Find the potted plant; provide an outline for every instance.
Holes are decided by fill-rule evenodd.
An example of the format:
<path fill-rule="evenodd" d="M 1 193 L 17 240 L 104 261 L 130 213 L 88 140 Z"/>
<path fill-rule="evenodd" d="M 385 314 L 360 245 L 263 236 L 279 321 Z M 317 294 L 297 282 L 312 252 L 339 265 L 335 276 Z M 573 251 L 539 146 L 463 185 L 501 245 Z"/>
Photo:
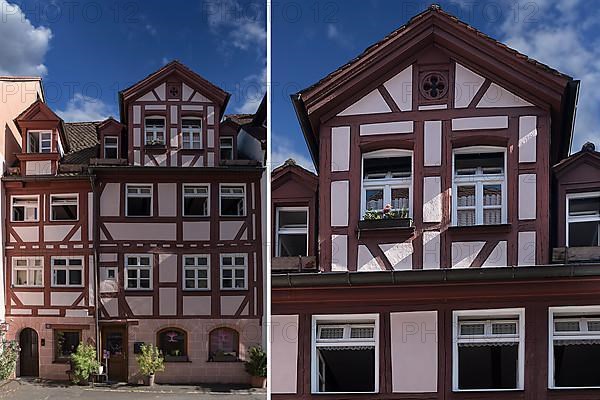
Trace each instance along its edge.
<path fill-rule="evenodd" d="M 93 374 L 97 374 L 100 368 L 100 364 L 97 359 L 97 355 L 94 346 L 90 344 L 80 343 L 77 348 L 76 352 L 72 354 L 70 358 L 71 364 L 71 380 L 76 384 L 90 383 L 90 378 Z"/>
<path fill-rule="evenodd" d="M 11 377 L 15 371 L 17 358 L 19 357 L 20 348 L 17 341 L 13 340 L 6 340 L 6 325 L 2 324 L 0 327 L 0 382 L 5 380 Z"/>
<path fill-rule="evenodd" d="M 148 386 L 154 386 L 155 372 L 164 371 L 164 358 L 162 355 L 160 350 L 155 346 L 151 344 L 142 344 L 140 349 L 141 353 L 137 357 L 137 361 L 139 365 L 140 373 L 147 378 L 146 382 Z"/>
<path fill-rule="evenodd" d="M 251 375 L 251 383 L 252 387 L 259 388 L 266 388 L 267 364 L 267 356 L 264 350 L 259 346 L 252 346 L 248 351 L 248 360 L 245 364 L 246 371 Z"/>

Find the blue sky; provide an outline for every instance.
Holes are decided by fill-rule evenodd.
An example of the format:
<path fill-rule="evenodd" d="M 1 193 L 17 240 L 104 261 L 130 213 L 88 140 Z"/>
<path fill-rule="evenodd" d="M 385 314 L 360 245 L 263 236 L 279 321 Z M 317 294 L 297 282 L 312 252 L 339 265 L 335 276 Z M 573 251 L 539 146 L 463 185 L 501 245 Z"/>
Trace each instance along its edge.
<path fill-rule="evenodd" d="M 310 85 L 345 63 L 428 6 L 432 2 L 388 0 L 323 0 L 318 1 L 274 3 L 272 14 L 272 162 L 275 167 L 290 157 L 295 158 L 302 166 L 313 167 L 300 128 L 288 95 Z M 579 150 L 584 142 L 593 141 L 600 148 L 600 91 L 593 89 L 600 77 L 600 10 L 581 0 L 517 0 L 496 0 L 492 1 L 457 0 L 453 1 L 438 1 L 442 8 L 489 35 L 532 57 L 582 81 L 573 147 L 574 152 Z"/>
<path fill-rule="evenodd" d="M 247 0 L 207 1 L 170 1 L 128 0 L 118 1 L 74 0 L 36 1 L 0 0 L 0 75 L 35 75 L 43 77 L 47 103 L 66 120 L 96 120 L 112 115 L 118 116 L 118 91 L 142 79 L 173 59 L 177 59 L 204 77 L 232 94 L 227 112 L 254 112 L 263 95 L 266 79 L 266 13 L 264 1 Z"/>

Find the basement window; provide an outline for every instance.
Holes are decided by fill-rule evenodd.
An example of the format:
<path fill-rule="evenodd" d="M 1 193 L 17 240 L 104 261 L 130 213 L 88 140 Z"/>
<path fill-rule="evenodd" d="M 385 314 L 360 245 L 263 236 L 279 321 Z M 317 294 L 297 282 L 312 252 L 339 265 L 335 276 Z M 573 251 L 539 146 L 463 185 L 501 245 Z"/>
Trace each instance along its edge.
<path fill-rule="evenodd" d="M 600 246 L 600 193 L 584 193 L 567 195 L 567 241 L 566 245 L 569 247 L 583 247 Z"/>
<path fill-rule="evenodd" d="M 454 337 L 454 356 L 453 387 L 454 391 L 473 390 L 512 390 L 523 389 L 524 369 L 524 311 L 520 309 L 505 309 L 497 310 L 460 311 L 454 313 L 455 322 Z"/>
<path fill-rule="evenodd" d="M 375 316 L 351 316 L 344 316 L 320 316 L 314 317 L 313 323 L 314 329 L 313 333 L 312 388 L 313 393 L 375 393 L 378 389 L 378 359 L 377 320 Z"/>
<path fill-rule="evenodd" d="M 78 197 L 77 193 L 72 195 L 50 195 L 51 217 L 51 221 L 74 221 L 78 220 Z"/>
<path fill-rule="evenodd" d="M 282 207 L 277 209 L 277 230 L 276 257 L 284 257 L 307 256 L 308 238 L 308 208 L 304 207 Z"/>
<path fill-rule="evenodd" d="M 152 185 L 126 185 L 126 215 L 130 217 L 139 217 L 152 216 Z"/>
<path fill-rule="evenodd" d="M 559 307 L 551 310 L 550 355 L 549 388 L 600 388 L 600 376 L 597 369 L 589 367 L 595 365 L 600 357 L 600 307 L 589 307 Z M 580 311 L 575 313 L 569 311 Z"/>

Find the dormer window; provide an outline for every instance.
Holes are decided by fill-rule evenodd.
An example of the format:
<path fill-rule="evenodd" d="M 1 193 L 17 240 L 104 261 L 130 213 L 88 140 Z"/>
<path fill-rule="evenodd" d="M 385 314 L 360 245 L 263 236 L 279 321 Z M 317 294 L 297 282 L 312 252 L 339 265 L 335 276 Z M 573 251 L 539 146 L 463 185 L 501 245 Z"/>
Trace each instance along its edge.
<path fill-rule="evenodd" d="M 27 153 L 50 153 L 52 150 L 52 131 L 28 131 L 28 144 Z"/>
<path fill-rule="evenodd" d="M 116 136 L 105 136 L 104 139 L 104 158 L 109 159 L 117 159 L 119 158 L 118 153 L 118 137 Z"/>
<path fill-rule="evenodd" d="M 201 134 L 202 130 L 201 119 L 197 118 L 182 118 L 182 145 L 183 149 L 201 149 L 202 147 Z"/>
<path fill-rule="evenodd" d="M 220 139 L 220 150 L 221 160 L 232 160 L 233 158 L 233 137 L 223 137 L 221 138 Z"/>
<path fill-rule="evenodd" d="M 412 213 L 411 207 L 412 169 L 412 151 L 398 149 L 377 151 L 363 155 L 362 207 L 364 218 L 373 218 L 382 217 L 385 209 L 387 213 L 400 218 L 408 218 Z"/>
<path fill-rule="evenodd" d="M 567 241 L 566 245 L 569 247 L 583 247 L 600 246 L 600 192 L 593 192 L 591 193 L 580 193 L 567 195 Z"/>
<path fill-rule="evenodd" d="M 147 117 L 145 120 L 145 145 L 165 145 L 165 121 L 164 117 Z"/>

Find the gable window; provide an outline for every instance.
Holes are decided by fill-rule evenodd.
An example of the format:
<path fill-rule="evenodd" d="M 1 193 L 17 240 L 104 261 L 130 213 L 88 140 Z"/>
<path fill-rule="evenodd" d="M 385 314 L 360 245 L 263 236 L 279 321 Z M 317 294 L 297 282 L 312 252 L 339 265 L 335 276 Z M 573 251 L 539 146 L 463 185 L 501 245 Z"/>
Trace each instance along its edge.
<path fill-rule="evenodd" d="M 524 309 L 501 309 L 499 310 L 480 310 L 458 311 L 454 312 L 454 345 L 453 368 L 453 390 L 508 390 L 523 389 L 524 373 Z"/>
<path fill-rule="evenodd" d="M 312 353 L 312 393 L 373 393 L 378 391 L 378 320 L 376 315 L 338 315 L 334 316 L 313 316 Z"/>
<path fill-rule="evenodd" d="M 209 185 L 183 185 L 183 215 L 192 217 L 205 216 L 209 215 Z"/>
<path fill-rule="evenodd" d="M 247 262 L 247 254 L 221 254 L 220 258 L 221 282 L 221 289 L 226 290 L 243 290 L 247 289 L 247 271 L 248 267 Z"/>
<path fill-rule="evenodd" d="M 453 193 L 452 197 L 453 207 L 453 226 L 491 225 L 505 224 L 507 220 L 506 211 L 506 186 L 505 163 L 505 149 L 492 147 L 474 147 L 455 150 L 454 154 Z"/>
<path fill-rule="evenodd" d="M 363 155 L 362 206 L 364 219 L 382 217 L 384 212 L 394 218 L 409 218 L 412 214 L 411 206 L 412 190 L 412 151 L 393 149 L 395 150 L 382 150 L 369 153 Z"/>
<path fill-rule="evenodd" d="M 157 340 L 158 346 L 165 358 L 165 361 L 183 361 L 187 360 L 187 336 L 185 331 L 175 328 L 167 328 L 160 331 L 157 336 L 158 336 Z"/>
<path fill-rule="evenodd" d="M 550 308 L 549 371 L 549 388 L 600 388 L 600 376 L 596 368 L 590 367 L 596 364 L 600 356 L 600 306 L 580 306 L 576 307 L 560 307 Z"/>
<path fill-rule="evenodd" d="M 51 221 L 74 221 L 78 220 L 78 194 L 67 194 L 63 195 L 50 195 Z"/>
<path fill-rule="evenodd" d="M 239 335 L 236 330 L 226 327 L 220 327 L 211 331 L 209 335 L 209 361 L 220 362 L 233 362 L 238 361 L 239 353 Z"/>
<path fill-rule="evenodd" d="M 56 287 L 61 286 L 74 286 L 78 287 L 83 286 L 83 258 L 73 258 L 53 257 L 51 261 L 52 267 L 52 285 Z"/>
<path fill-rule="evenodd" d="M 165 145 L 165 121 L 164 117 L 146 117 L 145 120 L 145 145 Z"/>
<path fill-rule="evenodd" d="M 184 256 L 183 266 L 184 280 L 184 290 L 206 290 L 210 289 L 210 270 L 209 255 L 191 255 L 189 256 Z"/>
<path fill-rule="evenodd" d="M 126 216 L 133 216 L 137 217 L 142 216 L 152 216 L 152 185 L 128 185 L 126 187 Z"/>
<path fill-rule="evenodd" d="M 39 211 L 39 196 L 12 196 L 11 199 L 11 222 L 33 222 L 38 221 Z"/>
<path fill-rule="evenodd" d="M 202 127 L 200 118 L 182 118 L 182 143 L 183 149 L 202 149 Z"/>
<path fill-rule="evenodd" d="M 221 137 L 220 140 L 220 152 L 221 160 L 231 160 L 234 158 L 233 155 L 233 137 Z"/>
<path fill-rule="evenodd" d="M 220 216 L 245 216 L 245 185 L 221 185 L 220 190 Z"/>
<path fill-rule="evenodd" d="M 276 220 L 277 218 L 276 256 L 281 257 L 308 256 L 308 208 L 304 207 L 282 207 L 277 209 Z"/>
<path fill-rule="evenodd" d="M 584 193 L 567 195 L 567 246 L 572 247 L 600 246 L 600 193 Z"/>
<path fill-rule="evenodd" d="M 128 289 L 143 289 L 141 290 L 152 289 L 152 261 L 150 255 L 126 255 L 125 258 L 126 262 L 125 269 L 125 274 L 127 282 L 126 287 Z"/>
<path fill-rule="evenodd" d="M 75 353 L 81 341 L 81 331 L 79 330 L 58 329 L 54 331 L 54 357 L 56 362 L 67 362 L 70 360 L 70 356 Z"/>
<path fill-rule="evenodd" d="M 39 257 L 21 257 L 17 258 L 12 258 L 12 284 L 16 287 L 39 287 L 43 286 L 43 258 Z"/>
<path fill-rule="evenodd" d="M 28 144 L 27 153 L 50 153 L 52 150 L 52 131 L 28 131 Z"/>
<path fill-rule="evenodd" d="M 116 136 L 105 136 L 104 139 L 104 158 L 109 159 L 117 159 L 119 158 L 118 149 L 118 137 Z"/>

